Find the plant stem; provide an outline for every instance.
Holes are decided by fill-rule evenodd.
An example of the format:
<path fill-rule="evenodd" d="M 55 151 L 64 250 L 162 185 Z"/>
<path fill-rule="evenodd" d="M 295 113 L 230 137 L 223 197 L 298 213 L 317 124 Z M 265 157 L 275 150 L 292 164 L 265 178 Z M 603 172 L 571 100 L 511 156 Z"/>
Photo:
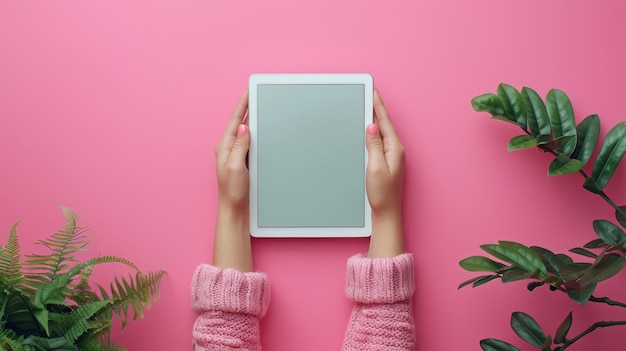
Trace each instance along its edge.
<path fill-rule="evenodd" d="M 619 307 L 626 308 L 626 303 L 624 303 L 617 301 L 611 299 L 607 297 L 595 297 L 594 295 L 590 295 L 592 296 L 587 300 L 591 302 L 602 303 L 606 304 L 610 306 L 615 306 Z M 564 288 L 557 286 L 550 285 L 558 291 L 565 293 L 567 293 L 567 292 Z"/>
<path fill-rule="evenodd" d="M 601 303 L 604 303 L 611 306 L 616 306 L 624 308 L 626 308 L 626 304 L 618 301 L 613 300 L 607 297 L 596 297 L 592 295 L 589 299 L 589 301 Z"/>
<path fill-rule="evenodd" d="M 616 210 L 621 216 L 626 218 L 626 211 L 623 210 L 602 191 L 601 192 L 597 194 L 600 196 Z"/>
<path fill-rule="evenodd" d="M 626 325 L 626 321 L 602 321 L 595 323 L 572 339 L 568 340 L 561 346 L 555 349 L 555 351 L 562 351 L 566 349 L 580 339 L 598 328 L 622 325 Z"/>
<path fill-rule="evenodd" d="M 596 194 L 598 195 L 604 200 L 619 213 L 622 217 L 626 218 L 626 212 L 622 209 L 611 199 L 602 191 Z M 560 154 L 551 149 L 547 148 L 542 145 L 537 146 L 543 151 L 547 152 L 556 157 Z M 583 169 L 577 172 L 582 175 L 586 180 L 590 178 Z M 524 128 L 520 128 L 528 135 L 533 135 L 530 131 Z"/>

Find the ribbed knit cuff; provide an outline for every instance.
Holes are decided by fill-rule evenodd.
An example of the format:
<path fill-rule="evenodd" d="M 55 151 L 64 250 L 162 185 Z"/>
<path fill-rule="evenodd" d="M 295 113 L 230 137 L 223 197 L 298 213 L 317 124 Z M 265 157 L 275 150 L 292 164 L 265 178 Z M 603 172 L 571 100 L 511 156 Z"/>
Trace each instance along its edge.
<path fill-rule="evenodd" d="M 413 258 L 411 254 L 405 253 L 392 258 L 368 258 L 361 254 L 355 255 L 348 259 L 346 281 L 346 293 L 349 298 L 356 302 L 369 304 L 380 303 L 392 303 L 405 300 L 411 297 L 415 289 L 413 262 Z"/>
<path fill-rule="evenodd" d="M 250 314 L 261 317 L 266 313 L 270 300 L 270 290 L 269 279 L 266 274 L 259 272 L 241 272 L 234 269 L 221 269 L 208 264 L 201 264 L 197 268 L 192 279 L 191 292 L 193 310 L 199 313 L 207 311 L 219 311 Z"/>

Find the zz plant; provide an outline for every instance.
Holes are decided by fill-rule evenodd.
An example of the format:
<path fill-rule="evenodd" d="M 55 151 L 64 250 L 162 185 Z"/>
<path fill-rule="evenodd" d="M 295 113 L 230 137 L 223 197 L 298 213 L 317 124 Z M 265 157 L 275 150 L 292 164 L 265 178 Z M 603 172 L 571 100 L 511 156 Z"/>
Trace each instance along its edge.
<path fill-rule="evenodd" d="M 110 333 L 113 315 L 120 319 L 123 330 L 129 320 L 143 317 L 143 307 L 149 308 L 151 302 L 158 298 L 159 284 L 166 271 L 160 270 L 143 274 L 136 265 L 125 259 L 112 256 L 101 256 L 78 263 L 73 254 L 85 251 L 90 239 L 85 234 L 86 228 L 78 226 L 79 216 L 70 209 L 64 208 L 65 222 L 61 229 L 44 240 L 37 242 L 49 250 L 49 254 L 31 254 L 22 259 L 17 234 L 17 223 L 12 227 L 5 246 L 0 246 L 0 350 L 16 351 L 55 350 L 126 350 L 121 346 L 110 341 Z M 134 271 L 134 275 L 115 277 L 108 289 L 91 281 L 90 276 L 95 265 L 117 263 L 127 266 Z"/>
<path fill-rule="evenodd" d="M 526 280 L 529 292 L 542 287 L 567 295 L 570 299 L 580 304 L 589 302 L 605 304 L 617 308 L 626 308 L 626 304 L 607 297 L 599 297 L 593 294 L 598 284 L 613 277 L 626 266 L 626 234 L 622 228 L 626 228 L 626 206 L 618 206 L 604 191 L 626 153 L 626 122 L 619 123 L 608 132 L 593 163 L 590 175 L 582 168 L 592 160 L 600 132 L 600 118 L 596 115 L 588 116 L 577 125 L 570 100 L 563 91 L 551 89 L 544 100 L 533 90 L 524 86 L 520 92 L 508 84 L 499 84 L 496 94 L 488 93 L 475 97 L 472 101 L 473 110 L 490 113 L 494 119 L 508 122 L 520 128 L 523 133 L 511 139 L 508 145 L 510 151 L 532 148 L 536 148 L 555 157 L 547 169 L 550 176 L 578 173 L 584 178 L 583 188 L 599 196 L 614 210 L 616 223 L 602 219 L 595 220 L 592 227 L 598 237 L 580 247 L 571 248 L 568 254 L 560 253 L 556 254 L 546 248 L 509 241 L 500 241 L 496 244 L 480 245 L 481 249 L 492 257 L 473 256 L 460 260 L 460 266 L 467 271 L 485 273 L 459 284 L 459 289 L 466 286 L 477 287 L 496 280 L 506 283 Z M 573 323 L 573 313 L 569 313 L 553 333 L 547 334 L 533 317 L 523 312 L 514 312 L 511 316 L 510 323 L 513 330 L 521 339 L 542 351 L 563 351 L 598 328 L 626 325 L 626 320 L 596 322 L 577 335 L 570 335 L 570 329 Z M 479 341 L 481 348 L 486 351 L 520 351 L 517 347 L 505 341 L 490 338 Z"/>

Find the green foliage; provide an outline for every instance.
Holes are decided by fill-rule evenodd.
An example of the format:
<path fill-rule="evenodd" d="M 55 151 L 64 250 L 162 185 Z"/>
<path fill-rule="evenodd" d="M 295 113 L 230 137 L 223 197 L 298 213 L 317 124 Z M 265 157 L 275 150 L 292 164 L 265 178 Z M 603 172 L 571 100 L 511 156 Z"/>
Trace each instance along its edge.
<path fill-rule="evenodd" d="M 547 338 L 543 331 L 537 322 L 529 315 L 522 312 L 514 312 L 511 317 L 511 326 L 515 333 L 523 340 L 527 342 L 536 347 L 541 348 L 545 343 Z"/>
<path fill-rule="evenodd" d="M 520 351 L 518 348 L 506 342 L 499 340 L 489 338 L 491 339 L 484 339 L 480 341 L 480 345 L 483 350 L 486 351 Z"/>
<path fill-rule="evenodd" d="M 552 89 L 547 95 L 545 103 L 534 90 L 524 87 L 520 93 L 511 86 L 503 83 L 498 86 L 497 94 L 488 93 L 475 97 L 472 101 L 472 105 L 475 110 L 488 112 L 496 119 L 506 121 L 520 127 L 526 134 L 511 139 L 508 150 L 513 151 L 537 146 L 544 151 L 551 152 L 555 157 L 560 158 L 557 164 L 553 165 L 551 169 L 559 169 L 558 165 L 569 165 L 565 171 L 552 171 L 548 175 L 555 175 L 579 172 L 590 159 L 595 149 L 600 129 L 600 121 L 597 115 L 589 116 L 576 126 L 573 108 L 567 95 L 560 90 Z M 585 175 L 586 183 L 585 188 L 594 192 L 599 192 L 606 186 L 626 152 L 626 122 L 622 122 L 609 131 L 594 164 L 591 178 Z"/>
<path fill-rule="evenodd" d="M 573 320 L 573 315 L 570 311 L 568 315 L 565 319 L 559 326 L 556 332 L 554 340 L 555 343 L 560 344 L 564 343 L 567 339 L 566 338 L 569 331 L 571 327 Z"/>
<path fill-rule="evenodd" d="M 497 244 L 480 245 L 481 249 L 494 258 L 473 255 L 458 262 L 462 268 L 471 272 L 488 272 L 489 274 L 476 276 L 460 284 L 459 289 L 470 285 L 474 288 L 499 279 L 504 283 L 526 280 L 529 292 L 545 285 L 552 291 L 564 293 L 572 300 L 580 304 L 591 302 L 626 308 L 626 304 L 606 297 L 597 297 L 593 295 L 598 284 L 614 277 L 626 267 L 626 234 L 622 228 L 626 228 L 626 206 L 618 206 L 604 191 L 626 153 L 626 122 L 619 123 L 609 130 L 595 159 L 593 157 L 600 135 L 600 118 L 596 115 L 589 115 L 577 126 L 571 101 L 564 92 L 554 89 L 549 91 L 544 102 L 534 90 L 525 87 L 519 92 L 510 85 L 499 84 L 496 94 L 488 93 L 476 97 L 471 101 L 474 110 L 489 112 L 494 119 L 505 121 L 521 128 L 524 133 L 511 139 L 508 145 L 509 151 L 536 148 L 554 157 L 548 168 L 548 175 L 552 176 L 577 173 L 583 176 L 585 189 L 600 196 L 615 210 L 615 218 L 621 227 L 607 220 L 595 220 L 592 225 L 597 238 L 580 247 L 574 247 L 568 251 L 578 256 L 571 257 L 567 254 L 556 254 L 545 248 L 508 241 L 501 241 Z M 626 321 L 597 322 L 573 338 L 568 336 L 573 323 L 573 316 L 571 312 L 557 328 L 553 338 L 545 333 L 538 323 L 528 314 L 521 312 L 514 312 L 511 317 L 511 327 L 520 338 L 536 348 L 545 351 L 562 351 L 597 328 L 621 325 L 626 325 Z M 519 349 L 511 344 L 497 339 L 488 338 L 479 343 L 484 351 L 514 351 Z M 593 161 L 590 177 L 584 170 L 586 164 Z"/>
<path fill-rule="evenodd" d="M 112 256 L 102 256 L 79 262 L 74 258 L 75 253 L 85 251 L 90 239 L 84 235 L 87 229 L 78 226 L 79 216 L 71 210 L 64 207 L 65 223 L 61 229 L 46 239 L 36 242 L 49 250 L 50 254 L 31 254 L 22 259 L 17 234 L 17 222 L 11 229 L 6 245 L 0 247 L 0 350 L 15 351 L 56 350 L 84 350 L 105 351 L 125 350 L 122 346 L 111 342 L 109 338 L 113 313 L 122 321 L 122 330 L 130 319 L 143 318 L 144 308 L 149 308 L 151 302 L 158 298 L 160 281 L 165 274 L 164 270 L 142 273 L 137 266 L 125 259 Z M 134 271 L 134 275 L 116 277 L 108 290 L 89 281 L 94 266 L 116 262 Z M 94 289 L 94 285 L 98 287 L 98 293 Z"/>

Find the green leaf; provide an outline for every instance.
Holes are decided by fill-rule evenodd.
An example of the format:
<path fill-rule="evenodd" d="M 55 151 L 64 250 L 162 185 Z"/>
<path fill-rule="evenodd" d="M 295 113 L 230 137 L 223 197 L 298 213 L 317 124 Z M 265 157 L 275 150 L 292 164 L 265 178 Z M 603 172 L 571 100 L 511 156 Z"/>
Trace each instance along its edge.
<path fill-rule="evenodd" d="M 623 230 L 618 227 L 612 223 L 605 220 L 595 220 L 593 223 L 593 228 L 596 233 L 603 241 L 612 246 L 616 246 L 623 245 L 626 241 L 626 235 Z"/>
<path fill-rule="evenodd" d="M 567 282 L 571 281 L 575 281 L 582 277 L 586 272 L 592 265 L 591 263 L 582 263 L 572 263 L 562 266 L 559 271 L 560 276 L 563 280 Z"/>
<path fill-rule="evenodd" d="M 610 253 L 605 255 L 598 261 L 593 264 L 582 277 L 579 282 L 581 284 L 594 284 L 609 279 L 621 271 L 626 265 L 626 257 L 614 253 Z"/>
<path fill-rule="evenodd" d="M 613 127 L 607 134 L 593 166 L 591 179 L 597 187 L 598 189 L 602 190 L 608 183 L 626 152 L 626 122 L 622 122 Z"/>
<path fill-rule="evenodd" d="M 47 338 L 31 335 L 25 339 L 23 345 L 34 347 L 28 350 L 43 350 L 66 351 L 78 351 L 78 347 L 73 343 L 68 342 L 65 338 L 61 337 L 51 338 Z"/>
<path fill-rule="evenodd" d="M 66 305 L 65 298 L 62 293 L 63 289 L 67 288 L 71 278 L 70 274 L 66 273 L 64 274 L 55 276 L 53 280 L 36 291 L 34 301 L 35 306 L 39 308 L 43 308 L 49 304 Z"/>
<path fill-rule="evenodd" d="M 559 273 L 560 268 L 565 265 L 574 262 L 568 256 L 562 255 L 566 258 L 561 257 L 546 249 L 541 247 L 536 246 L 532 246 L 531 249 L 538 253 L 543 262 L 546 266 L 547 270 L 552 274 L 558 277 L 560 276 Z"/>
<path fill-rule="evenodd" d="M 586 179 L 583 185 L 583 188 L 595 194 L 598 194 L 602 192 L 602 189 L 595 183 L 591 177 L 590 177 Z"/>
<path fill-rule="evenodd" d="M 609 244 L 607 244 L 603 241 L 605 240 L 599 239 L 594 239 L 583 246 L 584 248 L 593 249 L 605 247 Z"/>
<path fill-rule="evenodd" d="M 64 338 L 69 342 L 73 342 L 86 333 L 87 333 L 93 328 L 89 324 L 92 317 L 100 312 L 107 307 L 109 301 L 104 300 L 102 301 L 97 301 L 81 305 L 70 313 L 68 314 L 63 314 L 59 316 L 59 323 L 63 329 L 64 333 Z"/>
<path fill-rule="evenodd" d="M 599 256 L 598 255 L 586 249 L 578 247 L 568 250 L 573 253 L 574 253 L 587 257 L 595 259 Z"/>
<path fill-rule="evenodd" d="M 481 248 L 488 253 L 506 262 L 514 264 L 528 273 L 538 271 L 541 278 L 547 278 L 547 271 L 546 267 L 537 253 L 524 245 L 515 242 L 505 241 L 499 241 L 499 245 L 491 244 L 482 245 Z"/>
<path fill-rule="evenodd" d="M 23 335 L 19 335 L 10 329 L 0 328 L 0 346 L 8 347 L 7 351 L 8 350 L 23 350 L 23 343 L 24 337 Z"/>
<path fill-rule="evenodd" d="M 552 337 L 549 335 L 548 335 L 541 348 L 541 351 L 552 351 L 550 347 L 551 347 L 552 343 Z"/>
<path fill-rule="evenodd" d="M 555 151 L 564 153 L 569 156 L 574 150 L 576 146 L 576 124 L 573 109 L 570 101 L 567 95 L 563 92 L 556 89 L 551 89 L 547 95 L 546 100 L 546 106 L 551 125 L 552 133 L 555 139 L 564 136 L 574 136 L 574 139 L 571 140 L 564 144 L 562 148 L 559 148 Z"/>
<path fill-rule="evenodd" d="M 511 327 L 520 338 L 525 341 L 536 347 L 541 348 L 546 340 L 546 336 L 542 329 L 534 319 L 529 315 L 525 313 L 521 312 L 514 312 L 511 316 Z"/>
<path fill-rule="evenodd" d="M 161 280 L 167 272 L 161 270 L 153 272 L 148 272 L 145 274 L 137 273 L 134 280 L 130 276 L 128 280 L 124 277 L 119 278 L 115 277 L 114 281 L 110 285 L 112 305 L 119 306 L 119 309 L 113 309 L 122 322 L 122 331 L 131 317 L 128 309 L 132 310 L 132 320 L 139 318 L 143 318 L 143 306 L 150 307 L 150 299 L 158 300 L 159 294 L 158 288 Z"/>
<path fill-rule="evenodd" d="M 488 277 L 488 275 L 482 275 L 484 276 L 480 276 L 469 279 L 460 284 L 457 288 L 457 290 L 458 290 L 475 282 L 483 278 Z"/>
<path fill-rule="evenodd" d="M 13 225 L 9 233 L 7 240 L 7 244 L 4 246 L 0 246 L 0 275 L 11 287 L 15 287 L 23 282 L 24 276 L 21 272 L 22 267 L 21 260 L 20 246 L 17 234 L 17 228 L 18 222 Z"/>
<path fill-rule="evenodd" d="M 583 168 L 584 164 L 580 161 L 576 159 L 572 159 L 568 158 L 565 154 L 559 154 L 558 157 L 553 160 L 549 166 L 548 175 L 551 176 L 575 173 L 579 171 Z"/>
<path fill-rule="evenodd" d="M 483 351 L 520 351 L 519 349 L 511 344 L 497 339 L 490 338 L 488 339 L 484 339 L 480 341 L 480 345 Z"/>
<path fill-rule="evenodd" d="M 552 139 L 545 140 L 541 140 L 538 142 L 538 146 L 540 146 L 546 149 L 559 152 L 558 151 L 562 146 L 575 139 L 575 136 L 568 135 L 570 136 L 564 136 Z"/>
<path fill-rule="evenodd" d="M 572 258 L 564 254 L 558 254 L 556 255 L 562 263 L 563 261 L 564 263 L 565 264 L 570 264 L 574 262 Z"/>
<path fill-rule="evenodd" d="M 478 112 L 488 112 L 494 115 L 503 115 L 505 112 L 504 108 L 500 99 L 497 95 L 491 93 L 487 93 L 476 97 L 472 99 L 471 103 L 474 110 Z"/>
<path fill-rule="evenodd" d="M 527 126 L 526 114 L 526 110 L 523 99 L 519 92 L 513 87 L 502 82 L 497 89 L 497 94 L 501 101 L 504 108 L 505 113 L 507 117 L 511 117 L 511 119 L 516 121 L 524 130 Z"/>
<path fill-rule="evenodd" d="M 531 148 L 537 146 L 537 139 L 530 135 L 521 135 L 513 138 L 509 141 L 508 146 L 508 151 L 514 151 Z"/>
<path fill-rule="evenodd" d="M 49 248 L 53 253 L 49 255 L 30 255 L 26 257 L 29 258 L 22 263 L 25 270 L 40 272 L 45 272 L 45 276 L 49 281 L 53 280 L 55 276 L 64 274 L 68 267 L 68 263 L 76 261 L 73 256 L 75 253 L 84 251 L 90 240 L 84 234 L 87 229 L 78 226 L 79 216 L 74 212 L 68 208 L 62 207 L 65 218 L 65 222 L 61 230 L 50 236 L 46 240 L 42 240 L 37 243 Z M 31 277 L 27 273 L 26 277 L 27 281 Z M 38 288 L 36 285 L 32 288 Z"/>
<path fill-rule="evenodd" d="M 557 330 L 555 335 L 554 342 L 557 344 L 562 344 L 566 342 L 567 340 L 567 335 L 571 327 L 573 320 L 573 316 L 571 311 L 565 319 L 559 326 Z"/>
<path fill-rule="evenodd" d="M 526 108 L 528 126 L 530 129 L 533 136 L 537 136 L 541 135 L 545 136 L 549 136 L 551 133 L 550 121 L 547 112 L 546 107 L 541 98 L 534 90 L 524 87 L 521 91 L 521 95 L 525 104 Z"/>
<path fill-rule="evenodd" d="M 572 284 L 566 284 L 566 291 L 569 297 L 580 304 L 583 305 L 588 301 L 596 287 L 597 284 L 593 284 L 581 285 L 577 283 Z"/>
<path fill-rule="evenodd" d="M 501 278 L 503 283 L 509 283 L 513 282 L 532 278 L 537 275 L 537 271 L 527 272 L 517 267 L 512 268 L 507 270 L 503 273 Z"/>
<path fill-rule="evenodd" d="M 596 115 L 590 115 L 583 120 L 577 127 L 577 142 L 576 147 L 571 157 L 581 161 L 583 165 L 587 163 L 591 157 L 595 149 L 596 144 L 598 140 L 600 129 L 600 118 Z"/>
<path fill-rule="evenodd" d="M 33 315 L 39 324 L 43 329 L 48 337 L 50 333 L 49 328 L 49 323 L 48 312 L 47 308 L 34 306 L 32 310 Z"/>
<path fill-rule="evenodd" d="M 505 266 L 502 263 L 496 262 L 488 258 L 481 256 L 471 256 L 459 262 L 459 265 L 464 269 L 468 271 L 475 272 L 496 272 Z"/>
<path fill-rule="evenodd" d="M 474 289 L 475 288 L 478 287 L 500 277 L 499 275 L 487 275 L 489 276 L 485 276 L 481 277 L 475 281 L 474 281 L 472 285 Z"/>
<path fill-rule="evenodd" d="M 616 210 L 615 217 L 622 227 L 626 228 L 626 206 L 620 206 L 619 208 L 621 211 Z"/>

